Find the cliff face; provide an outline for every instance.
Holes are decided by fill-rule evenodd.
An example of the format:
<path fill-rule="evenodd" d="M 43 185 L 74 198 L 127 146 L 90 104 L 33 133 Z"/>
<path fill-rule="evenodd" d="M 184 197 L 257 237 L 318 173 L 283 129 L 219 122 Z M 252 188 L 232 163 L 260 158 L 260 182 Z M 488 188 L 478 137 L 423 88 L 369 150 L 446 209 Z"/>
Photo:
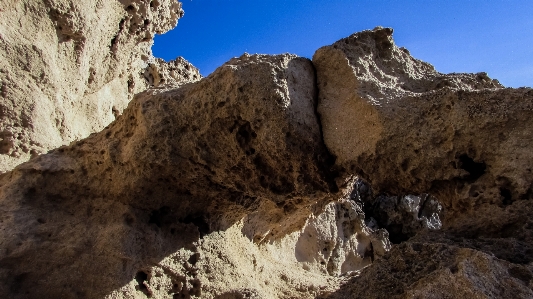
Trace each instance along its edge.
<path fill-rule="evenodd" d="M 159 1 L 83 2 L 43 2 L 24 3 L 6 2 L 15 13 L 2 21 L 2 51 L 2 117 L 5 170 L 34 154 L 31 160 L 0 176 L 0 298 L 364 298 L 533 297 L 531 258 L 531 164 L 533 91 L 529 89 L 506 89 L 483 74 L 439 74 L 431 65 L 412 58 L 407 50 L 394 46 L 391 28 L 378 28 L 354 34 L 316 52 L 312 61 L 293 55 L 246 55 L 230 60 L 205 79 L 181 57 L 169 64 L 148 55 L 152 34 L 170 29 L 182 13 L 179 3 Z M 65 147 L 60 144 L 94 133 Z M 37 154 L 53 147 L 47 154 Z"/>
<path fill-rule="evenodd" d="M 68 1 L 58 0 L 24 1 L 5 0 L 0 6 L 0 171 L 6 171 L 36 155 L 43 153 L 50 149 L 87 137 L 90 133 L 99 131 L 112 121 L 127 105 L 134 93 L 141 91 L 150 85 L 143 75 L 151 56 L 152 37 L 156 33 L 160 34 L 172 29 L 183 14 L 180 3 L 172 0 L 152 1 Z M 200 79 L 198 71 L 191 67 L 191 76 L 185 82 Z"/>

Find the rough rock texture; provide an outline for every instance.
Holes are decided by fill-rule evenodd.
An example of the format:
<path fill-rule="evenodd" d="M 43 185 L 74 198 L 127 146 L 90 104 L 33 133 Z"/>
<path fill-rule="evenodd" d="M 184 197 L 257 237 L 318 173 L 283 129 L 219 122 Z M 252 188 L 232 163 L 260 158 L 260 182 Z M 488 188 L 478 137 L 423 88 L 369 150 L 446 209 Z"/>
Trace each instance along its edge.
<path fill-rule="evenodd" d="M 342 285 L 340 289 L 326 298 L 493 298 L 531 298 L 533 294 L 533 267 L 529 265 L 514 264 L 479 251 L 460 247 L 437 243 L 408 242 L 392 248 L 391 252 L 371 266 L 361 275 L 350 279 Z"/>
<path fill-rule="evenodd" d="M 407 51 L 397 48 L 391 40 L 392 29 L 380 28 L 371 31 L 365 31 L 318 50 L 313 58 L 317 69 L 320 94 L 319 107 L 326 145 L 337 158 L 337 164 L 356 171 L 366 178 L 378 193 L 383 191 L 395 194 L 416 193 L 431 193 L 444 202 L 449 213 L 447 220 L 454 216 L 453 211 L 465 212 L 488 204 L 504 207 L 515 201 L 530 198 L 533 177 L 530 164 L 524 161 L 532 161 L 533 155 L 530 149 L 533 138 L 531 131 L 533 111 L 533 91 L 529 89 L 501 89 L 499 84 L 483 75 L 452 74 L 443 75 L 436 72 L 427 64 L 410 57 Z"/>
<path fill-rule="evenodd" d="M 402 197 L 381 195 L 373 202 L 373 206 L 367 210 L 367 214 L 375 216 L 376 220 L 380 227 L 385 227 L 396 240 L 391 239 L 394 243 L 398 243 L 413 236 L 421 231 L 426 229 L 431 230 L 439 230 L 442 226 L 439 215 L 442 209 L 441 205 L 436 199 L 429 195 L 425 194 L 420 196 L 408 195 Z"/>
<path fill-rule="evenodd" d="M 353 177 L 346 180 L 340 199 L 327 205 L 321 214 L 308 220 L 299 237 L 297 243 L 293 247 L 298 261 L 303 262 L 306 269 L 317 268 L 321 272 L 334 276 L 344 275 L 350 272 L 361 270 L 383 255 L 390 249 L 389 235 L 385 229 L 380 229 L 371 222 L 365 221 L 365 214 L 362 209 L 362 205 L 353 197 L 358 195 L 358 186 L 359 178 Z"/>
<path fill-rule="evenodd" d="M 126 97 L 146 87 L 151 88 L 136 95 L 123 112 L 98 103 L 117 118 L 100 132 L 37 156 L 0 176 L 0 298 L 303 298 L 531 298 L 533 294 L 533 211 L 531 207 L 532 89 L 506 89 L 483 74 L 441 74 L 393 44 L 391 29 L 381 28 L 362 32 L 317 51 L 312 61 L 292 55 L 244 55 L 227 62 L 208 77 L 201 79 L 196 69 L 180 58 L 168 64 L 146 55 L 130 39 L 149 44 L 153 32 L 161 32 L 177 20 L 179 3 L 157 1 L 85 2 L 68 6 L 49 1 L 28 3 L 7 2 L 24 24 L 43 20 L 43 45 L 54 49 L 38 57 L 60 53 L 73 55 L 66 47 L 80 47 L 80 66 L 64 63 L 65 70 L 57 73 L 48 59 L 39 70 L 48 78 L 65 78 L 65 83 L 34 84 L 36 72 L 12 67 L 23 52 L 8 49 L 34 41 L 12 27 L 1 37 L 13 40 L 4 44 L 2 82 L 5 92 L 1 120 L 18 124 L 25 114 L 31 126 L 21 131 L 48 134 L 60 128 L 76 137 L 68 110 L 60 105 L 68 93 L 86 105 L 90 95 L 101 101 L 118 101 L 113 90 L 106 97 L 101 90 L 114 77 Z M 14 98 L 32 104 L 30 95 L 56 99 L 50 107 L 64 114 L 64 121 L 47 131 L 38 126 L 50 126 L 49 119 L 32 113 L 51 113 L 43 108 L 15 111 Z M 92 41 L 75 42 L 99 30 L 109 35 L 118 59 L 105 51 L 90 52 Z M 74 72 L 94 63 L 93 58 L 103 59 L 91 82 Z M 20 144 L 4 136 L 1 144 L 12 152 L 31 140 L 22 135 Z M 59 29 L 54 39 L 46 41 L 47 27 Z M 21 79 L 19 87 L 9 87 L 16 73 Z M 80 122 L 99 113 L 78 113 Z M 103 28 L 86 26 L 97 19 Z M 119 24 L 118 29 L 109 31 L 105 24 Z M 58 145 L 69 139 L 58 134 Z M 86 132 L 106 124 L 102 121 Z"/>
<path fill-rule="evenodd" d="M 159 58 L 152 58 L 148 61 L 147 66 L 143 74 L 144 77 L 149 87 L 158 87 L 162 85 L 171 85 L 175 86 L 187 83 L 195 82 L 201 79 L 202 77 L 198 69 L 182 57 L 179 57 L 172 61 L 167 62 Z"/>
<path fill-rule="evenodd" d="M 377 195 L 365 201 L 364 211 L 375 218 L 378 224 L 387 229 L 393 243 L 408 242 L 394 248 L 385 258 L 331 295 L 331 299 L 348 297 L 377 298 L 396 294 L 398 298 L 453 298 L 469 296 L 484 298 L 531 298 L 531 255 L 533 251 L 533 233 L 530 219 L 533 212 L 530 201 L 532 196 L 533 101 L 533 89 L 504 89 L 496 80 L 491 80 L 484 74 L 439 74 L 428 64 L 412 58 L 408 51 L 394 45 L 391 28 L 377 28 L 356 34 L 318 50 L 313 57 L 319 90 L 319 110 L 326 146 L 336 157 L 337 166 L 349 172 L 356 172 L 369 181 Z M 433 211 L 442 210 L 442 233 L 421 229 L 404 221 L 411 216 L 423 217 L 427 208 Z M 420 194 L 432 200 L 414 210 L 408 207 L 420 200 L 406 194 Z M 427 217 L 420 224 L 429 228 L 436 222 Z"/>
<path fill-rule="evenodd" d="M 269 56 L 244 56 L 227 63 L 206 79 L 174 89 L 155 89 L 139 94 L 119 118 L 106 129 L 86 139 L 37 157 L 0 177 L 1 202 L 0 275 L 7 283 L 2 286 L 0 293 L 10 298 L 57 297 L 65 298 L 96 297 L 108 294 L 132 280 L 143 281 L 149 278 L 142 271 L 184 250 L 191 250 L 201 237 L 213 231 L 224 231 L 243 221 L 240 234 L 257 243 L 272 242 L 301 228 L 311 213 L 319 213 L 324 204 L 335 198 L 329 192 L 337 192 L 336 186 L 328 177 L 328 155 L 322 142 L 318 121 L 315 115 L 316 94 L 314 70 L 309 60 L 291 55 Z M 198 291 L 197 277 L 190 273 L 176 281 L 185 284 L 172 292 L 188 295 Z"/>
<path fill-rule="evenodd" d="M 144 283 L 139 284 L 139 279 L 133 279 L 126 285 L 110 294 L 107 298 L 130 298 L 142 292 L 138 285 L 147 287 L 143 290 L 156 298 L 165 298 L 166 293 L 176 294 L 178 298 L 192 294 L 204 298 L 311 298 L 336 290 L 341 280 L 339 274 L 351 275 L 367 266 L 384 254 L 390 247 L 385 230 L 373 230 L 364 225 L 364 213 L 349 199 L 355 188 L 354 180 L 348 180 L 336 200 L 328 204 L 320 214 L 311 216 L 302 229 L 286 235 L 280 239 L 257 246 L 243 234 L 248 218 L 244 218 L 228 229 L 207 234 L 202 240 L 194 244 L 195 249 L 184 254 L 180 252 L 172 254 L 156 265 L 145 269 Z"/>
<path fill-rule="evenodd" d="M 0 172 L 6 171 L 34 156 L 101 130 L 115 118 L 127 105 L 134 93 L 144 90 L 149 85 L 142 75 L 151 56 L 152 37 L 156 33 L 163 33 L 173 28 L 183 13 L 180 3 L 173 0 L 146 1 L 140 0 L 103 1 L 99 0 L 82 1 L 58 0 L 22 1 L 4 0 L 0 5 Z M 191 65 L 179 59 L 172 65 L 182 64 L 186 67 Z M 191 76 L 197 75 L 197 71 L 191 69 Z"/>

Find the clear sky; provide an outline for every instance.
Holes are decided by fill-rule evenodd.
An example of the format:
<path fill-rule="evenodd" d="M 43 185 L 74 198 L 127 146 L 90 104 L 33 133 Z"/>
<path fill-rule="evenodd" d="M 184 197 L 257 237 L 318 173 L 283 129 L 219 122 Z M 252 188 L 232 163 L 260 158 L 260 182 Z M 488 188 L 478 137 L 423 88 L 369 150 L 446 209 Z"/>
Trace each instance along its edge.
<path fill-rule="evenodd" d="M 413 56 L 433 64 L 439 72 L 487 72 L 491 78 L 495 78 L 508 87 L 533 86 L 533 0 L 427 0 L 423 1 L 361 0 L 182 0 L 185 13 L 175 29 L 163 35 L 156 36 L 153 51 L 155 56 L 170 60 L 182 56 L 200 69 L 203 76 L 208 75 L 226 61 L 245 52 L 269 54 L 291 53 L 310 58 L 317 49 L 356 32 L 377 26 L 392 27 L 396 44 L 407 48 Z"/>

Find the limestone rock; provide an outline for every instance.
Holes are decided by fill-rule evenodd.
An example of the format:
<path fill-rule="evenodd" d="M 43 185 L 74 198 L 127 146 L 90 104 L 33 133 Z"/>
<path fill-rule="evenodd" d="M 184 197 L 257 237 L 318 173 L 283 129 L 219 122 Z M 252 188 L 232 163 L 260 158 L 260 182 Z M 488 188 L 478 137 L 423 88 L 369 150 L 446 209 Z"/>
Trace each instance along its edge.
<path fill-rule="evenodd" d="M 441 216 L 442 212 L 442 206 L 438 199 L 428 194 L 414 195 L 410 194 L 403 196 L 389 196 L 384 194 L 374 195 L 372 189 L 369 184 L 360 178 L 357 178 L 354 185 L 356 186 L 350 198 L 360 206 L 364 212 L 364 216 L 369 227 L 380 227 L 386 230 L 391 242 L 397 244 L 407 240 L 419 233 L 438 230 L 442 228 Z"/>
<path fill-rule="evenodd" d="M 407 50 L 397 47 L 392 40 L 392 28 L 377 28 L 358 33 L 318 50 L 312 58 L 316 68 L 319 93 L 318 111 L 320 115 L 326 146 L 336 157 L 336 164 L 345 171 L 358 173 L 372 185 L 377 196 L 364 195 L 365 214 L 374 218 L 379 226 L 387 229 L 394 243 L 401 243 L 357 277 L 349 280 L 329 298 L 345 298 L 349 297 L 374 298 L 390 297 L 399 298 L 453 298 L 458 297 L 531 298 L 530 254 L 533 250 L 533 231 L 529 219 L 533 213 L 531 205 L 533 176 L 531 172 L 533 137 L 531 133 L 533 111 L 533 90 L 529 88 L 507 89 L 484 74 L 439 74 L 428 64 L 412 58 Z M 430 216 L 441 210 L 442 232 L 429 231 L 429 227 L 441 226 Z M 408 194 L 423 194 L 417 197 Z"/>
<path fill-rule="evenodd" d="M 147 66 L 143 74 L 144 77 L 150 87 L 158 87 L 161 85 L 177 85 L 199 81 L 202 77 L 198 69 L 182 57 L 179 57 L 172 61 L 167 62 L 159 58 L 153 58 L 148 61 Z"/>
<path fill-rule="evenodd" d="M 533 297 L 533 268 L 529 265 L 513 264 L 490 255 L 474 250 L 451 245 L 435 243 L 413 242 L 409 241 L 396 247 L 370 267 L 360 276 L 352 278 L 337 291 L 325 297 L 330 298 L 430 298 L 528 298 Z"/>
<path fill-rule="evenodd" d="M 369 298 L 532 297 L 533 216 L 531 182 L 531 112 L 533 93 L 531 89 L 505 89 L 485 74 L 439 74 L 431 65 L 412 58 L 407 50 L 394 46 L 391 29 L 381 28 L 360 33 L 318 50 L 313 61 L 293 55 L 244 55 L 227 62 L 206 78 L 182 58 L 168 63 L 151 57 L 148 48 L 153 34 L 170 29 L 182 12 L 179 3 L 172 1 L 69 2 L 48 0 L 29 3 L 5 2 L 15 13 L 0 22 L 2 45 L 0 52 L 2 94 L 0 146 L 7 169 L 33 153 L 33 158 L 0 176 L 0 298 L 254 298 Z M 76 140 L 42 155 L 36 154 L 72 140 Z M 37 33 L 26 38 L 25 28 L 34 28 Z M 112 121 L 105 129 L 76 141 Z M 24 30 L 14 30 L 19 18 Z M 135 94 L 125 111 L 120 108 Z"/>
<path fill-rule="evenodd" d="M 251 244 L 273 242 L 289 234 L 300 230 L 311 213 L 317 212 L 332 199 L 337 187 L 328 174 L 328 155 L 323 144 L 315 111 L 316 95 L 314 69 L 309 60 L 291 55 L 267 56 L 245 55 L 230 61 L 204 80 L 175 89 L 154 89 L 138 94 L 121 116 L 106 129 L 85 139 L 37 157 L 0 176 L 1 201 L 0 276 L 6 282 L 0 289 L 2 296 L 12 298 L 60 297 L 64 298 L 101 297 L 127 284 L 135 277 L 141 292 L 155 292 L 142 282 L 153 278 L 147 269 L 171 256 L 182 267 L 180 256 L 195 255 L 193 243 L 211 232 L 228 230 L 243 221 L 240 234 Z M 181 278 L 174 276 L 162 284 L 177 285 L 173 292 L 194 295 L 198 291 L 197 276 L 189 273 Z M 160 271 L 176 271 L 162 265 Z"/>
<path fill-rule="evenodd" d="M 390 250 L 389 233 L 384 229 L 368 225 L 360 202 L 354 201 L 351 197 L 357 187 L 358 178 L 354 177 L 347 180 L 340 199 L 327 205 L 321 214 L 308 220 L 294 247 L 298 261 L 303 262 L 306 268 L 317 268 L 321 271 L 333 276 L 343 275 L 347 273 L 361 270 L 369 265 Z"/>
<path fill-rule="evenodd" d="M 183 13 L 180 3 L 173 0 L 144 1 L 138 0 L 105 1 L 99 0 L 82 1 L 60 0 L 18 1 L 6 0 L 1 5 L 0 22 L 0 173 L 8 170 L 34 156 L 101 130 L 112 121 L 127 105 L 134 93 L 144 90 L 147 86 L 141 73 L 146 67 L 146 62 L 151 56 L 152 37 L 156 33 L 163 33 L 173 28 Z"/>
<path fill-rule="evenodd" d="M 156 265 L 144 269 L 140 279 L 133 279 L 121 288 L 112 292 L 107 298 L 127 298 L 140 293 L 139 286 L 145 286 L 144 291 L 156 298 L 164 298 L 164 294 L 171 293 L 180 296 L 194 295 L 203 298 L 313 298 L 324 293 L 336 290 L 343 278 L 338 275 L 350 275 L 363 269 L 382 256 L 390 249 L 386 231 L 369 229 L 364 223 L 364 215 L 361 210 L 349 197 L 355 187 L 353 178 L 348 180 L 333 202 L 327 204 L 321 213 L 309 216 L 303 228 L 288 234 L 279 239 L 256 246 L 243 232 L 250 218 L 245 217 L 227 229 L 206 234 L 200 241 L 195 243 L 195 248 L 184 253 L 178 252 L 171 254 Z M 268 217 L 269 213 L 262 216 Z"/>
<path fill-rule="evenodd" d="M 444 203 L 447 224 L 457 221 L 456 214 L 475 211 L 483 206 L 492 204 L 503 207 L 515 201 L 530 198 L 533 176 L 531 169 L 533 138 L 531 133 L 533 110 L 533 90 L 528 88 L 516 89 L 503 89 L 501 85 L 484 74 L 439 74 L 428 64 L 412 58 L 407 51 L 393 44 L 390 28 L 378 28 L 353 35 L 316 51 L 313 59 L 317 72 L 319 91 L 319 110 L 326 146 L 337 158 L 337 164 L 368 179 L 377 193 L 385 192 L 395 195 L 430 193 Z"/>

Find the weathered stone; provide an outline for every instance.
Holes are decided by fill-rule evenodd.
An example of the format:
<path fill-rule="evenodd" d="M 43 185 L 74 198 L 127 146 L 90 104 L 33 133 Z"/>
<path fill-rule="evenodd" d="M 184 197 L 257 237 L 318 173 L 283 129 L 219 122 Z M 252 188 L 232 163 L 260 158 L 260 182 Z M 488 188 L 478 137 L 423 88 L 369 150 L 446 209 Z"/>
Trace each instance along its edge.
<path fill-rule="evenodd" d="M 533 179 L 531 164 L 524 161 L 533 161 L 531 124 L 533 117 L 533 90 L 527 88 L 517 89 L 503 89 L 501 85 L 484 74 L 439 74 L 431 65 L 412 58 L 407 51 L 393 44 L 390 28 L 378 28 L 353 35 L 316 51 L 313 60 L 317 70 L 319 93 L 319 110 L 326 146 L 337 158 L 337 164 L 351 171 L 355 171 L 368 180 L 377 193 L 385 192 L 397 195 L 430 193 L 444 204 L 448 225 L 460 213 L 492 203 L 502 206 L 529 196 Z"/>
<path fill-rule="evenodd" d="M 143 75 L 150 87 L 158 87 L 162 85 L 171 85 L 175 86 L 187 83 L 195 82 L 201 79 L 202 77 L 198 69 L 182 57 L 179 57 L 172 61 L 167 62 L 159 58 L 152 58 L 148 61 L 148 65 L 144 71 Z"/>
<path fill-rule="evenodd" d="M 513 264 L 482 252 L 457 246 L 435 243 L 414 242 L 410 241 L 394 247 L 391 251 L 366 270 L 359 276 L 352 278 L 338 290 L 324 298 L 470 298 L 531 298 L 533 294 L 532 288 L 533 268 L 529 265 Z"/>
<path fill-rule="evenodd" d="M 128 282 L 138 272 L 182 248 L 190 248 L 193 242 L 212 231 L 225 230 L 247 217 L 241 231 L 256 243 L 278 239 L 301 228 L 310 214 L 332 199 L 330 192 L 336 192 L 336 186 L 327 176 L 327 153 L 323 144 L 314 108 L 316 99 L 314 70 L 309 60 L 291 55 L 267 56 L 245 55 L 230 61 L 202 81 L 175 89 L 155 89 L 139 94 L 119 118 L 102 132 L 35 158 L 0 177 L 2 223 L 0 260 L 2 264 L 0 275 L 7 283 L 1 293 L 8 297 L 94 297 L 106 294 Z"/>
<path fill-rule="evenodd" d="M 412 58 L 407 50 L 397 47 L 392 40 L 392 29 L 377 28 L 356 34 L 318 50 L 314 56 L 319 92 L 318 110 L 320 114 L 326 147 L 337 157 L 336 165 L 348 172 L 356 172 L 369 181 L 378 196 L 366 194 L 364 200 L 366 216 L 376 218 L 377 225 L 387 229 L 394 243 L 407 242 L 393 248 L 391 252 L 332 294 L 331 299 L 348 297 L 375 298 L 389 297 L 400 298 L 514 297 L 531 298 L 530 269 L 523 265 L 531 262 L 533 228 L 528 220 L 533 211 L 529 201 L 532 197 L 532 149 L 533 89 L 504 89 L 496 80 L 491 80 L 484 74 L 439 74 L 431 65 Z M 431 219 L 442 207 L 442 233 L 427 230 L 440 225 L 436 218 Z M 410 194 L 423 194 L 419 198 Z"/>
<path fill-rule="evenodd" d="M 155 33 L 163 33 L 173 28 L 183 13 L 180 3 L 174 0 L 145 1 L 137 0 L 106 1 L 98 0 L 82 1 L 58 0 L 20 1 L 6 0 L 2 2 L 0 18 L 0 172 L 6 171 L 34 156 L 101 130 L 120 114 L 134 94 L 145 89 L 148 85 L 142 74 L 151 55 L 152 38 Z M 177 61 L 187 66 L 186 62 Z M 191 69 L 191 76 L 196 72 Z"/>
<path fill-rule="evenodd" d="M 352 196 L 362 207 L 367 223 L 372 223 L 371 227 L 380 227 L 386 229 L 392 243 L 400 243 L 422 232 L 438 230 L 442 228 L 442 224 L 440 219 L 442 212 L 442 207 L 440 202 L 434 197 L 429 194 L 397 196 L 390 196 L 381 194 L 373 198 L 372 190 L 369 185 L 359 178 L 356 184 L 358 188 Z M 361 190 L 364 186 L 365 190 Z"/>
<path fill-rule="evenodd" d="M 362 270 L 387 252 L 391 248 L 388 231 L 367 225 L 365 215 L 359 202 L 353 200 L 351 196 L 357 187 L 358 179 L 354 177 L 347 180 L 340 199 L 327 205 L 322 213 L 315 217 L 311 217 L 302 231 L 295 246 L 296 258 L 308 268 L 317 268 L 323 272 L 333 276 L 343 275 L 350 272 Z"/>
<path fill-rule="evenodd" d="M 0 20 L 1 38 L 9 41 L 0 48 L 0 92 L 2 97 L 0 135 L 1 172 L 34 155 L 31 160 L 0 176 L 0 298 L 315 298 L 330 294 L 330 298 L 367 298 L 532 297 L 533 209 L 531 205 L 531 113 L 533 93 L 530 89 L 505 89 L 485 74 L 440 74 L 430 65 L 412 58 L 407 50 L 394 46 L 391 29 L 378 28 L 360 33 L 318 50 L 313 61 L 292 55 L 245 55 L 232 59 L 203 80 L 197 69 L 180 57 L 169 63 L 151 57 L 148 49 L 153 35 L 172 28 L 182 13 L 180 4 L 173 1 L 66 2 L 50 1 L 26 3 L 5 2 L 15 13 Z M 115 122 L 85 139 L 52 150 L 47 154 L 37 154 L 100 129 L 114 118 Z M 123 113 L 123 105 L 138 92 Z M 28 37 L 29 27 L 37 33 Z"/>

